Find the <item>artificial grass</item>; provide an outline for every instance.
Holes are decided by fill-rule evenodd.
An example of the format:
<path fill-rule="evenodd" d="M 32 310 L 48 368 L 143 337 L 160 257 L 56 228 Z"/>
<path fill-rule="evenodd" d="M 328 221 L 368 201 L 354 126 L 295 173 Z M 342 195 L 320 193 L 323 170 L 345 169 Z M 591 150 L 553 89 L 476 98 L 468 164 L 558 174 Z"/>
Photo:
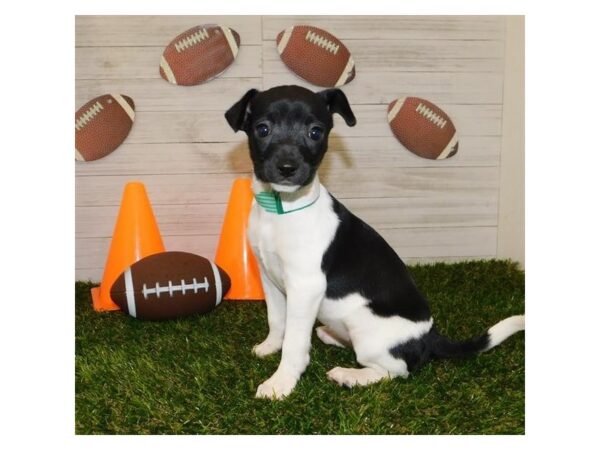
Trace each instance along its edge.
<path fill-rule="evenodd" d="M 282 402 L 254 398 L 257 387 L 276 370 L 281 354 L 259 359 L 251 354 L 252 346 L 266 338 L 268 328 L 265 302 L 223 302 L 213 313 L 167 322 L 144 322 L 119 313 L 97 313 L 92 310 L 89 291 L 93 283 L 76 282 L 76 434 L 524 434 L 524 333 L 519 333 L 491 351 L 470 359 L 433 361 L 407 379 L 389 380 L 365 387 L 342 388 L 326 378 L 326 372 L 336 366 L 357 367 L 352 350 L 324 345 L 313 333 L 310 364 L 292 394 Z M 494 260 L 449 264 L 439 264 L 409 267 L 413 278 L 429 299 L 438 329 L 447 336 L 458 339 L 479 335 L 500 319 L 524 312 L 524 273 L 512 262 Z"/>

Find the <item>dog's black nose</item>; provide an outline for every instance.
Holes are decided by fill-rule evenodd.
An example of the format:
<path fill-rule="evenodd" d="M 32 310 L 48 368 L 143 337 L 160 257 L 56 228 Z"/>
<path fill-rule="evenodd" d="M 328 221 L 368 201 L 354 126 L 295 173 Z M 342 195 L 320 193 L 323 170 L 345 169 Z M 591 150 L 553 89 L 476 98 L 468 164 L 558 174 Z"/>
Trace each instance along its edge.
<path fill-rule="evenodd" d="M 280 174 L 285 177 L 289 177 L 291 176 L 297 171 L 298 167 L 296 164 L 294 164 L 287 162 L 283 162 L 285 163 L 280 163 L 276 166 Z"/>

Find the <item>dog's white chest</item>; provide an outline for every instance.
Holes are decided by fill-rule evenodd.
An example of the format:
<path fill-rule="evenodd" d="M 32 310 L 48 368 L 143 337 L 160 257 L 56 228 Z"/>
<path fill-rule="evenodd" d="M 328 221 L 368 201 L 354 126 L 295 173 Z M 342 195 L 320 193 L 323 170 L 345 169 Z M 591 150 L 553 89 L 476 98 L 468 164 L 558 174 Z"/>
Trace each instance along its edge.
<path fill-rule="evenodd" d="M 305 209 L 287 214 L 279 215 L 266 211 L 256 203 L 252 207 L 249 220 L 248 233 L 249 241 L 265 275 L 284 293 L 287 291 L 286 286 L 290 278 L 308 283 L 318 283 L 326 285 L 325 276 L 321 269 L 322 258 L 334 237 L 338 224 L 337 217 L 331 208 L 331 198 L 324 188 L 320 198 L 312 205 Z"/>
<path fill-rule="evenodd" d="M 259 210 L 259 206 L 255 204 L 252 208 L 250 215 L 248 230 L 249 241 L 255 254 L 261 266 L 261 271 L 284 293 L 285 289 L 283 266 L 282 260 L 278 253 L 275 236 L 274 237 L 275 223 L 267 217 L 263 217 L 265 213 Z"/>

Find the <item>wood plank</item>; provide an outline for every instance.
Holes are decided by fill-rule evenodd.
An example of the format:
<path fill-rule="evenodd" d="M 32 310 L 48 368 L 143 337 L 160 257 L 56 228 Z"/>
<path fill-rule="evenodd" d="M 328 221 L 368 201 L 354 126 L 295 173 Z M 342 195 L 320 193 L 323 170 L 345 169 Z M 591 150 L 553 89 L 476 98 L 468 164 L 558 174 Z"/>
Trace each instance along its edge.
<path fill-rule="evenodd" d="M 262 83 L 260 78 L 232 78 L 220 77 L 201 85 L 188 87 L 171 85 L 156 75 L 156 79 L 130 79 L 76 80 L 76 105 L 81 106 L 94 97 L 105 93 L 116 92 L 128 95 L 134 99 L 137 111 L 165 111 L 226 110 L 251 88 L 268 88 L 280 85 L 296 84 L 318 92 L 321 89 L 301 79 L 290 72 L 275 74 L 265 74 Z M 407 72 L 405 73 L 358 73 L 356 78 L 343 88 L 352 105 L 367 104 L 387 104 L 399 96 L 417 96 L 425 98 L 436 104 L 502 104 L 502 74 L 486 73 L 455 73 Z"/>
<path fill-rule="evenodd" d="M 464 136 L 459 139 L 459 152 L 453 157 L 443 160 L 430 160 L 419 157 L 404 148 L 394 136 L 382 137 L 339 137 L 335 137 L 330 140 L 329 149 L 321 170 L 337 171 L 368 168 L 411 167 L 433 167 L 498 166 L 501 144 L 499 136 Z"/>
<path fill-rule="evenodd" d="M 100 267 L 94 268 L 84 268 L 76 267 L 75 272 L 75 281 L 89 282 L 100 283 L 102 278 L 104 269 Z M 90 301 L 91 303 L 91 296 Z"/>
<path fill-rule="evenodd" d="M 467 227 L 496 226 L 498 205 L 495 197 L 488 192 L 483 191 L 469 196 L 468 200 L 459 196 L 448 196 L 443 199 L 431 198 L 400 197 L 394 198 L 349 198 L 343 199 L 344 205 L 354 214 L 378 230 L 402 228 L 449 227 Z"/>
<path fill-rule="evenodd" d="M 503 77 L 502 73 L 420 72 L 390 72 L 378 73 L 357 71 L 355 79 L 342 88 L 353 104 L 386 104 L 399 96 L 416 96 L 425 98 L 437 104 L 446 103 L 471 104 L 502 104 L 502 83 Z M 314 90 L 320 89 L 300 78 L 290 71 L 273 74 L 265 73 L 263 77 L 263 87 L 267 88 L 280 85 L 296 84 Z"/>
<path fill-rule="evenodd" d="M 116 205 L 120 204 L 123 189 L 127 182 L 134 181 L 140 181 L 144 183 L 150 200 L 153 206 L 167 204 L 227 203 L 229 191 L 234 180 L 243 175 L 227 174 L 181 174 L 179 175 L 153 175 L 125 176 L 107 176 L 75 177 L 75 188 L 76 206 L 95 206 Z"/>
<path fill-rule="evenodd" d="M 466 203 L 474 196 L 488 195 L 490 199 L 497 198 L 498 180 L 498 169 L 494 167 L 463 167 L 459 168 L 409 168 L 363 169 L 359 171 L 347 171 L 339 173 L 321 174 L 322 183 L 338 198 L 433 198 L 441 200 L 451 197 L 462 198 Z M 119 205 L 121 198 L 122 190 L 127 182 L 137 180 L 145 183 L 152 205 L 174 204 L 226 203 L 232 182 L 241 174 L 191 174 L 120 176 L 94 176 L 76 177 L 76 206 Z"/>
<path fill-rule="evenodd" d="M 99 160 L 83 163 L 76 163 L 76 176 L 113 175 L 173 174 L 192 173 L 249 173 L 252 169 L 245 140 L 238 144 L 232 143 L 160 143 L 124 144 L 115 152 Z"/>
<path fill-rule="evenodd" d="M 443 199 L 402 197 L 381 199 L 375 198 L 364 199 L 358 198 L 343 199 L 345 206 L 356 215 L 378 230 L 400 228 L 433 227 L 458 227 L 497 226 L 497 200 L 484 192 L 469 197 L 468 201 L 460 197 L 447 197 Z M 153 210 L 161 232 L 165 235 L 220 235 L 226 204 L 176 204 L 174 205 L 154 205 Z M 119 209 L 118 205 L 104 206 L 76 207 L 76 238 L 111 237 Z"/>
<path fill-rule="evenodd" d="M 94 97 L 108 93 L 115 92 L 130 96 L 135 102 L 136 112 L 147 111 L 198 111 L 215 110 L 224 111 L 232 105 L 250 89 L 261 85 L 260 78 L 235 78 L 219 77 L 206 83 L 195 86 L 177 86 L 164 81 L 156 72 L 156 78 L 150 79 L 122 79 L 76 80 L 76 109 Z"/>
<path fill-rule="evenodd" d="M 160 59 L 164 48 L 160 47 L 79 47 L 75 49 L 76 64 L 75 69 L 76 79 L 89 79 L 93 80 L 106 79 L 156 79 L 159 75 L 159 69 Z M 262 46 L 242 45 L 234 63 L 218 77 L 231 78 L 258 78 L 262 76 Z"/>
<path fill-rule="evenodd" d="M 467 203 L 472 196 L 487 195 L 492 199 L 497 195 L 498 179 L 498 169 L 494 167 L 488 168 L 463 168 L 407 168 L 367 169 L 342 173 L 320 174 L 323 183 L 333 195 L 341 199 L 350 198 L 435 198 L 439 200 L 456 196 L 461 198 Z"/>
<path fill-rule="evenodd" d="M 222 223 L 227 204 L 223 203 L 219 204 L 193 204 L 153 205 L 153 212 L 162 235 L 220 235 Z M 112 237 L 119 209 L 119 205 L 101 206 L 76 207 L 76 238 Z"/>
<path fill-rule="evenodd" d="M 409 266 L 425 265 L 430 265 L 438 263 L 456 263 L 470 261 L 482 261 L 494 259 L 497 257 L 494 255 L 473 255 L 471 256 L 457 256 L 451 257 L 447 256 L 443 257 L 423 257 L 419 258 L 407 257 L 402 258 L 404 262 L 408 265 L 410 271 L 411 267 Z"/>
<path fill-rule="evenodd" d="M 478 257 L 491 254 L 491 248 L 496 246 L 496 227 L 459 227 L 457 228 L 411 228 L 382 230 L 381 234 L 402 258 L 438 258 L 442 256 L 452 258 Z M 86 278 L 85 274 L 90 274 L 89 277 L 94 280 L 100 280 L 110 244 L 110 238 L 85 238 L 76 240 L 76 259 L 78 263 L 79 276 Z M 182 236 L 163 236 L 163 241 L 166 249 L 170 251 L 180 250 L 192 252 L 213 259 L 218 245 L 218 236 L 204 235 L 184 235 Z"/>
<path fill-rule="evenodd" d="M 236 133 L 230 128 L 223 115 L 228 106 L 219 110 L 203 111 L 137 111 L 133 127 L 124 145 L 135 144 L 205 143 L 228 142 L 239 144 L 246 142 L 246 134 L 240 131 Z M 459 134 L 461 152 L 464 147 L 463 142 L 467 145 L 470 137 L 500 137 L 502 124 L 501 116 L 502 110 L 501 105 L 452 105 L 443 103 L 438 105 L 449 114 Z M 331 134 L 332 146 L 336 139 L 342 139 L 352 145 L 352 138 L 386 138 L 373 140 L 375 147 L 384 146 L 381 142 L 388 140 L 385 146 L 390 147 L 392 141 L 397 143 L 389 127 L 387 120 L 387 105 L 355 105 L 353 110 L 357 119 L 357 125 L 349 128 L 340 116 L 334 116 L 334 128 Z M 361 147 L 371 144 L 363 139 L 360 143 Z M 115 154 L 122 151 L 121 147 Z M 232 99 L 231 104 L 236 101 Z"/>
<path fill-rule="evenodd" d="M 464 256 L 473 256 L 483 254 L 492 254 L 496 245 L 496 227 L 458 227 L 456 228 L 417 228 L 381 230 L 381 234 L 392 247 L 401 257 L 420 258 L 445 256 L 449 257 Z"/>
<path fill-rule="evenodd" d="M 472 255 L 474 256 L 434 257 L 423 257 L 419 258 L 411 257 L 403 257 L 402 260 L 408 265 L 411 270 L 410 266 L 427 265 L 438 263 L 455 263 L 467 261 L 475 261 L 495 259 L 496 255 Z M 75 273 L 75 280 L 82 281 L 92 281 L 98 283 L 100 282 L 103 272 L 103 268 L 97 267 L 99 268 L 76 268 Z"/>
<path fill-rule="evenodd" d="M 507 21 L 506 57 L 507 61 L 505 76 L 503 111 L 504 116 L 502 134 L 502 163 L 500 169 L 499 210 L 498 243 L 497 255 L 501 258 L 509 258 L 520 263 L 521 267 L 525 268 L 525 44 L 525 16 L 511 16 Z"/>
<path fill-rule="evenodd" d="M 213 23 L 225 25 L 237 31 L 240 35 L 242 45 L 256 45 L 260 43 L 262 38 L 260 16 L 235 16 L 231 15 L 219 16 L 178 16 L 174 15 L 162 16 L 136 16 L 132 15 L 116 16 L 90 16 L 78 15 L 75 21 L 75 41 L 77 46 L 155 46 L 164 47 L 178 35 L 188 29 L 198 25 Z"/>
<path fill-rule="evenodd" d="M 75 243 L 76 257 L 78 269 L 100 269 L 104 267 L 110 245 L 111 238 L 76 238 Z M 165 248 L 169 251 L 185 251 L 198 254 L 206 257 L 213 260 L 215 254 L 218 241 L 218 236 L 210 235 L 192 235 L 172 236 L 162 235 Z"/>
<path fill-rule="evenodd" d="M 228 142 L 235 143 L 246 142 L 246 135 L 242 132 L 235 133 L 228 124 L 225 118 L 224 113 L 227 108 L 225 107 L 220 110 L 204 111 L 136 111 L 136 119 L 126 142 L 128 144 L 181 143 L 216 142 Z"/>
<path fill-rule="evenodd" d="M 76 163 L 76 176 L 113 175 L 171 174 L 194 173 L 247 173 L 253 171 L 246 142 L 244 140 L 238 143 L 164 143 L 124 144 L 116 151 L 102 159 L 84 163 Z M 367 168 L 435 167 L 498 166 L 501 143 L 500 136 L 468 136 L 460 140 L 460 151 L 454 157 L 440 161 L 421 158 L 406 150 L 395 138 L 396 137 L 338 137 L 330 139 L 329 148 L 322 165 L 321 170 L 328 173 Z"/>
<path fill-rule="evenodd" d="M 472 41 L 459 40 L 453 41 L 427 40 L 384 40 L 380 39 L 364 40 L 353 40 L 343 40 L 354 58 L 357 74 L 372 72 L 380 73 L 385 72 L 488 72 L 501 73 L 504 69 L 504 48 L 503 41 L 492 40 Z M 290 69 L 282 62 L 274 40 L 263 41 L 264 73 L 276 74 L 286 72 Z"/>
<path fill-rule="evenodd" d="M 326 30 L 333 34 L 340 39 L 373 39 L 470 40 L 477 39 L 504 40 L 504 16 L 397 16 L 393 15 L 379 16 L 313 16 L 263 16 L 263 38 L 269 40 L 275 39 L 278 33 L 284 29 L 294 25 L 309 24 Z"/>

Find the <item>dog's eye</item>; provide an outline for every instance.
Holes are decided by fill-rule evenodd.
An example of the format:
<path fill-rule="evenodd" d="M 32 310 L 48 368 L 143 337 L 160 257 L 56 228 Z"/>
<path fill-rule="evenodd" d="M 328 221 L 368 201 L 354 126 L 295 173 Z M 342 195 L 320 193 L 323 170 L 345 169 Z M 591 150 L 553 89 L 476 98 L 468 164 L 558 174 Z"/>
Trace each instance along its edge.
<path fill-rule="evenodd" d="M 323 129 L 322 129 L 319 127 L 312 127 L 309 131 L 308 135 L 311 139 L 316 141 L 320 140 L 323 134 Z"/>
<path fill-rule="evenodd" d="M 263 137 L 263 138 L 269 135 L 270 134 L 270 130 L 269 126 L 263 123 L 256 125 L 256 131 L 259 137 Z"/>

